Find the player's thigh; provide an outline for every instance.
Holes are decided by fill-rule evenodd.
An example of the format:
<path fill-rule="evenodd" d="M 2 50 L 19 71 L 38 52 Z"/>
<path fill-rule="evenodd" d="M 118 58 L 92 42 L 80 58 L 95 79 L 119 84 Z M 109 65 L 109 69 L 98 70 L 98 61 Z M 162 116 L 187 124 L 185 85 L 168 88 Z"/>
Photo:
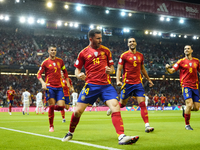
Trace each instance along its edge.
<path fill-rule="evenodd" d="M 145 97 L 136 97 L 136 98 L 138 102 L 139 105 L 140 103 L 145 101 Z"/>
<path fill-rule="evenodd" d="M 71 105 L 65 104 L 65 108 L 68 110 L 70 106 Z"/>
<path fill-rule="evenodd" d="M 65 106 L 65 101 L 63 100 L 58 100 L 57 103 L 58 106 Z"/>
<path fill-rule="evenodd" d="M 119 103 L 117 99 L 113 99 L 106 101 L 106 105 L 110 108 L 112 112 L 119 112 L 120 110 L 120 108 Z"/>
<path fill-rule="evenodd" d="M 55 105 L 56 102 L 54 98 L 50 98 L 48 99 L 49 107 L 51 105 Z"/>
<path fill-rule="evenodd" d="M 74 112 L 75 117 L 80 117 L 86 108 L 89 104 L 77 102 L 76 108 Z"/>
<path fill-rule="evenodd" d="M 189 98 L 185 100 L 186 106 L 192 107 L 193 105 L 193 99 L 191 98 Z"/>

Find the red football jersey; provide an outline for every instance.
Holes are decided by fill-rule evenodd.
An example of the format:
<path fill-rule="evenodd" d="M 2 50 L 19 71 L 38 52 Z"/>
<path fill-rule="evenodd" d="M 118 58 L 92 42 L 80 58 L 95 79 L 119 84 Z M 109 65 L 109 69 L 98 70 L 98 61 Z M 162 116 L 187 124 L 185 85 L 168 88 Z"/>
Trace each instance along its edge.
<path fill-rule="evenodd" d="M 69 86 L 68 88 L 67 84 L 67 81 L 64 79 L 62 79 L 62 84 L 64 95 L 65 96 L 70 96 Z M 69 80 L 70 85 L 72 85 L 72 82 L 70 78 L 68 78 Z"/>
<path fill-rule="evenodd" d="M 53 60 L 52 60 L 49 58 L 45 59 L 42 63 L 37 74 L 37 78 L 39 79 L 43 76 L 41 76 L 44 71 L 45 71 L 45 81 L 47 85 L 48 86 L 57 88 L 62 87 L 61 81 L 62 82 L 61 74 L 61 70 L 63 70 L 65 78 L 68 78 L 68 74 L 64 64 L 63 60 L 57 57 Z"/>
<path fill-rule="evenodd" d="M 106 74 L 106 66 L 110 66 L 114 64 L 112 59 L 112 55 L 109 49 L 106 47 L 102 45 L 97 50 L 92 48 L 89 46 L 88 46 L 80 52 L 76 61 L 74 65 L 76 68 L 81 69 L 83 64 L 86 72 L 86 77 L 85 81 L 88 83 L 94 84 L 103 85 L 111 84 L 110 74 Z"/>
<path fill-rule="evenodd" d="M 7 90 L 6 94 L 7 92 L 7 99 L 10 100 L 14 100 L 14 95 L 15 93 L 16 95 L 15 90 Z"/>
<path fill-rule="evenodd" d="M 155 103 L 158 102 L 159 97 L 158 96 L 154 96 L 153 99 Z"/>
<path fill-rule="evenodd" d="M 181 59 L 178 61 L 176 63 L 173 67 L 177 72 L 178 68 L 180 71 L 180 82 L 182 87 L 188 87 L 194 89 L 198 89 L 199 80 L 198 79 L 197 71 L 200 72 L 200 68 L 199 59 L 193 57 L 192 60 L 189 60 L 186 58 Z"/>
<path fill-rule="evenodd" d="M 165 103 L 166 97 L 165 96 L 161 96 L 160 99 L 161 99 L 161 103 Z"/>
<path fill-rule="evenodd" d="M 141 69 L 141 65 L 145 64 L 144 63 L 144 59 L 143 54 L 142 54 L 138 52 L 137 52 L 134 54 L 128 50 L 129 51 L 127 51 L 121 55 L 119 60 L 118 64 L 123 65 L 123 81 L 124 83 L 133 84 L 138 84 L 142 82 Z"/>

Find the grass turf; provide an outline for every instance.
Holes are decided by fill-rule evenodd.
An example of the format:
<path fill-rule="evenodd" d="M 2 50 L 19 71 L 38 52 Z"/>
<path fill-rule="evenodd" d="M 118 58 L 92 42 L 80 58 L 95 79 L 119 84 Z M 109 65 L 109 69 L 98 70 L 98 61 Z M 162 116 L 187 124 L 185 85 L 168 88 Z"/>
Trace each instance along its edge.
<path fill-rule="evenodd" d="M 145 133 L 144 123 L 140 115 L 140 111 L 122 111 L 122 117 L 124 122 L 125 134 L 128 135 L 139 135 L 140 137 L 137 143 L 130 145 L 118 145 L 117 135 L 111 121 L 111 117 L 106 116 L 106 112 L 84 112 L 76 129 L 73 140 L 76 141 L 99 145 L 114 148 L 128 150 L 144 150 L 178 150 L 176 149 L 185 150 L 200 150 L 200 119 L 199 112 L 192 112 L 191 117 L 191 127 L 195 130 L 191 131 L 185 130 L 185 126 L 184 119 L 181 111 L 149 111 L 149 117 L 150 125 L 154 127 L 155 129 L 153 133 Z M 23 113 L 13 112 L 11 116 L 7 113 L 3 112 L 0 115 L 0 127 L 2 127 L 39 134 L 62 138 L 68 132 L 69 124 L 72 112 L 66 112 L 66 123 L 62 123 L 62 118 L 60 112 L 55 112 L 54 127 L 55 132 L 51 133 L 49 131 L 49 126 L 47 112 L 43 115 L 37 115 L 34 113 L 30 113 L 30 115 L 21 115 Z M 102 149 L 70 142 L 62 142 L 59 140 L 46 138 L 33 135 L 0 129 L 0 149 L 13 150 L 13 149 L 18 150 L 26 149 L 35 150 L 53 150 L 57 149 L 62 150 L 62 149 L 73 150 L 87 150 Z"/>

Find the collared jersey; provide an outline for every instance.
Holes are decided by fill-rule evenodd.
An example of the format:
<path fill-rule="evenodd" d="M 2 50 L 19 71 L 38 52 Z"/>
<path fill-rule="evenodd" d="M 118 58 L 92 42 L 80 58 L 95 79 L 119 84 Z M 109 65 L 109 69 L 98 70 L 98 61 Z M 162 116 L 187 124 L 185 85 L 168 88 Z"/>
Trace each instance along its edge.
<path fill-rule="evenodd" d="M 144 59 L 143 54 L 142 54 L 138 52 L 137 52 L 134 54 L 128 50 L 129 51 L 124 52 L 120 57 L 118 64 L 123 65 L 123 81 L 124 83 L 133 84 L 138 84 L 142 83 L 141 69 L 141 65 L 145 64 L 144 63 Z"/>
<path fill-rule="evenodd" d="M 16 90 L 7 90 L 8 101 L 9 100 L 14 100 L 14 95 L 12 94 L 16 94 L 15 91 Z"/>
<path fill-rule="evenodd" d="M 161 96 L 160 99 L 161 99 L 161 103 L 165 103 L 166 97 L 165 96 Z"/>
<path fill-rule="evenodd" d="M 74 65 L 76 68 L 81 69 L 83 64 L 86 72 L 86 77 L 85 81 L 88 83 L 100 85 L 104 85 L 111 84 L 110 74 L 106 74 L 106 66 L 110 66 L 114 64 L 112 59 L 112 55 L 109 49 L 106 47 L 102 45 L 97 49 L 94 49 L 89 46 L 88 46 L 80 52 L 76 61 Z"/>
<path fill-rule="evenodd" d="M 159 97 L 158 96 L 154 96 L 153 99 L 155 103 L 158 102 Z"/>
<path fill-rule="evenodd" d="M 180 82 L 182 87 L 188 87 L 194 89 L 198 89 L 198 86 L 199 82 L 197 72 L 200 72 L 200 68 L 199 59 L 193 57 L 192 60 L 188 60 L 187 58 L 183 58 L 177 61 L 175 65 L 173 67 L 176 71 L 179 70 L 180 70 Z"/>

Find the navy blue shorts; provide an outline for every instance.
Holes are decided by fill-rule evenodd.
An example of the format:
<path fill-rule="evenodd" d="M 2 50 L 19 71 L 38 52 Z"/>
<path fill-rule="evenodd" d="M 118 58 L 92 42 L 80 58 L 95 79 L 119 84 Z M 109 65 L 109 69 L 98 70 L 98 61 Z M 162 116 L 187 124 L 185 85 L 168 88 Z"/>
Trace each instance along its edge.
<path fill-rule="evenodd" d="M 94 84 L 86 83 L 82 90 L 80 94 L 77 102 L 89 104 L 93 105 L 93 103 L 98 99 L 96 98 L 100 98 L 102 100 L 100 101 L 106 102 L 108 100 L 114 99 L 118 100 L 118 95 L 115 89 L 111 84 L 107 85 L 98 85 Z"/>
<path fill-rule="evenodd" d="M 65 100 L 64 93 L 63 92 L 63 88 L 62 87 L 58 88 L 48 87 L 47 86 L 48 90 L 46 90 L 46 100 L 50 100 L 48 99 L 53 98 L 57 101 L 56 102 L 60 100 Z"/>
<path fill-rule="evenodd" d="M 14 105 L 13 104 L 13 100 L 7 100 L 8 104 Z"/>
<path fill-rule="evenodd" d="M 70 105 L 70 103 L 69 96 L 65 96 L 65 104 Z"/>
<path fill-rule="evenodd" d="M 124 83 L 122 87 L 121 94 L 121 99 L 124 100 L 131 96 L 140 97 L 145 97 L 145 91 L 142 85 L 142 83 L 138 84 L 128 84 Z"/>
<path fill-rule="evenodd" d="M 186 100 L 190 98 L 192 98 L 193 102 L 199 102 L 200 104 L 199 95 L 199 90 L 198 89 L 194 89 L 187 87 L 183 87 L 182 90 L 183 96 L 185 101 Z"/>

